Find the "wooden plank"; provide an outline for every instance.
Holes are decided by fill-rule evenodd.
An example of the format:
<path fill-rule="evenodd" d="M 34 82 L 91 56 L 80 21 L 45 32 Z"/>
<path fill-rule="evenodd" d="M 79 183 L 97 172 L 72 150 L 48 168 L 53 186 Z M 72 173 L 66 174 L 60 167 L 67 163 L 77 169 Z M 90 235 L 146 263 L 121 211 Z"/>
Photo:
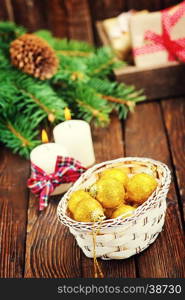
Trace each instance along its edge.
<path fill-rule="evenodd" d="M 25 238 L 26 236 L 27 208 L 28 196 L 25 183 L 28 176 L 29 170 L 28 163 L 24 159 L 12 154 L 6 149 L 1 146 L 0 163 L 0 277 L 6 278 L 11 277 L 19 278 L 23 277 L 24 267 Z"/>
<path fill-rule="evenodd" d="M 108 160 L 119 158 L 124 156 L 124 146 L 122 136 L 122 130 L 120 122 L 118 120 L 117 116 L 113 116 L 111 124 L 108 128 L 100 129 L 94 129 L 93 134 L 93 138 L 96 156 L 96 162 L 102 162 Z M 135 262 L 133 257 L 123 261 L 114 260 L 108 261 L 103 261 L 99 259 L 99 262 L 103 271 L 105 278 L 110 277 L 114 278 L 119 277 L 123 278 L 124 277 L 136 277 Z M 82 255 L 83 277 L 94 277 L 93 268 L 93 260 L 85 257 L 85 255 Z"/>
<path fill-rule="evenodd" d="M 127 0 L 127 5 L 129 9 L 134 9 L 139 10 L 146 9 L 150 11 L 153 11 L 161 9 L 162 6 L 161 1 L 162 0 L 149 0 L 151 1 L 143 0 Z"/>
<path fill-rule="evenodd" d="M 12 6 L 11 0 L 0 0 L 0 20 L 5 20 L 14 21 L 14 16 Z"/>
<path fill-rule="evenodd" d="M 126 11 L 127 10 L 126 5 L 126 0 L 116 0 L 118 1 L 104 0 L 101 1 L 97 0 L 89 0 L 90 10 L 91 8 L 91 13 L 93 21 L 93 28 L 95 39 L 95 41 L 97 45 L 101 45 L 101 39 L 100 39 L 96 25 L 96 21 L 105 19 L 117 16 L 124 11 Z"/>
<path fill-rule="evenodd" d="M 43 11 L 41 4 L 42 1 L 32 0 L 22 0 L 24 1 L 17 0 L 13 0 L 12 2 L 15 19 L 15 23 L 25 26 L 28 30 L 32 32 L 45 27 L 44 14 L 45 16 L 45 8 Z"/>
<path fill-rule="evenodd" d="M 51 11 L 48 15 L 48 28 L 51 29 L 54 34 L 59 37 L 63 37 L 86 41 L 93 44 L 93 36 L 91 24 L 91 18 L 88 4 L 87 0 L 71 0 L 67 1 L 55 0 L 51 1 L 47 0 L 46 3 L 47 11 Z"/>
<path fill-rule="evenodd" d="M 166 101 L 162 101 L 162 106 L 165 122 L 167 132 L 170 145 L 171 152 L 172 154 L 173 164 L 175 168 L 175 172 L 176 176 L 180 199 L 180 206 L 182 209 L 182 214 L 185 221 L 185 189 L 184 185 L 185 163 L 185 147 L 184 143 L 185 139 L 185 98 L 180 98 L 178 99 L 173 99 Z"/>
<path fill-rule="evenodd" d="M 58 0 L 54 0 L 50 1 L 51 0 L 46 0 L 45 3 L 46 7 L 46 11 L 49 12 L 47 16 L 48 26 L 48 27 L 53 33 L 56 36 L 64 38 L 69 38 L 68 25 L 68 18 L 65 3 L 65 1 Z"/>
<path fill-rule="evenodd" d="M 5 2 L 4 0 L 0 0 L 0 20 L 7 20 L 8 18 L 8 14 Z"/>
<path fill-rule="evenodd" d="M 29 203 L 27 233 L 26 250 L 25 273 L 24 277 L 29 278 L 68 278 L 81 277 L 81 254 L 80 250 L 77 246 L 75 240 L 69 231 L 67 227 L 65 227 L 57 220 L 56 211 L 58 203 L 61 197 L 59 196 L 52 197 L 49 206 L 42 213 L 38 212 L 38 200 L 31 194 Z"/>
<path fill-rule="evenodd" d="M 163 7 L 166 8 L 167 8 L 174 5 L 178 4 L 180 4 L 178 3 L 182 1 L 174 0 L 162 0 Z"/>
<path fill-rule="evenodd" d="M 145 251 L 136 257 L 138 266 L 139 274 L 140 277 L 175 277 L 179 278 L 184 276 L 185 269 L 184 262 L 184 258 L 185 250 L 184 252 L 183 234 L 181 220 L 178 208 L 178 203 L 174 185 L 173 181 L 168 196 L 168 206 L 164 229 L 155 242 Z M 161 161 L 167 164 L 171 169 L 173 175 L 173 170 L 162 118 L 160 110 L 160 103 L 147 103 L 136 106 L 136 111 L 126 122 L 125 140 L 126 144 L 126 156 L 133 156 L 150 157 Z"/>
<path fill-rule="evenodd" d="M 111 0 L 100 0 L 102 1 L 96 0 L 89 0 L 89 3 L 91 8 L 91 12 L 94 20 L 102 20 L 108 18 L 114 17 L 118 15 L 124 11 L 125 9 L 126 11 L 126 2 L 128 1 L 122 0 L 113 1 Z"/>
<path fill-rule="evenodd" d="M 160 10 L 164 8 L 167 8 L 174 5 L 178 4 L 180 2 L 177 0 L 149 0 L 151 1 L 143 0 L 139 0 L 141 1 L 135 0 L 127 0 L 127 4 L 128 8 L 133 9 L 141 10 L 142 9 L 148 9 L 149 11 L 153 11 Z"/>
<path fill-rule="evenodd" d="M 66 7 L 66 11 L 68 18 L 68 25 L 69 37 L 72 39 L 86 41 L 92 44 L 94 40 L 93 41 L 93 36 L 90 11 L 87 0 L 71 0 L 65 2 Z"/>
<path fill-rule="evenodd" d="M 185 69 L 185 64 L 178 64 L 177 62 L 173 62 L 165 65 L 156 66 L 151 68 L 146 68 L 128 67 L 120 69 L 115 70 L 115 74 L 116 78 L 119 82 L 123 82 L 130 85 L 134 84 L 137 89 L 144 89 L 144 92 L 149 100 L 156 99 L 180 96 L 185 95 L 185 79 L 184 75 Z"/>

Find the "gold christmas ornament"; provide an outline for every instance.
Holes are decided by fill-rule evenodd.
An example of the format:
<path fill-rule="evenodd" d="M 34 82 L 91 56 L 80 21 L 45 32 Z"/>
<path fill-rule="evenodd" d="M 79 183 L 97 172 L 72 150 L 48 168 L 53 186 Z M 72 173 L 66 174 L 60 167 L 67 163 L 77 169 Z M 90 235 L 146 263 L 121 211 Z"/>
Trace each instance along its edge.
<path fill-rule="evenodd" d="M 128 178 L 126 171 L 127 173 L 127 171 L 123 169 L 125 168 L 107 168 L 109 169 L 105 169 L 100 175 L 101 178 L 113 178 L 120 181 L 124 186 L 127 182 Z"/>
<path fill-rule="evenodd" d="M 130 178 L 129 178 L 126 189 L 127 189 L 127 198 L 135 203 L 141 204 L 153 193 L 157 186 L 157 182 L 155 178 L 151 175 L 144 173 L 139 173 L 141 174 L 137 174 Z"/>
<path fill-rule="evenodd" d="M 105 216 L 109 219 L 109 217 L 110 219 L 114 211 L 114 209 L 108 208 L 107 207 L 104 211 Z"/>
<path fill-rule="evenodd" d="M 93 185 L 90 189 L 90 193 L 92 193 L 95 197 L 102 205 L 105 208 L 115 208 L 119 206 L 120 204 L 124 202 L 125 192 L 123 185 L 121 182 L 113 178 L 102 178 Z"/>
<path fill-rule="evenodd" d="M 112 218 L 116 218 L 122 215 L 123 215 L 123 218 L 126 218 L 132 215 L 134 210 L 135 210 L 135 208 L 129 205 L 122 204 L 122 205 L 115 210 L 114 211 L 111 217 Z"/>
<path fill-rule="evenodd" d="M 91 197 L 83 200 L 79 202 L 78 203 L 75 208 L 75 210 L 73 214 L 74 220 L 78 221 L 79 222 L 93 222 L 100 221 L 105 218 L 103 209 L 100 203 L 96 200 Z"/>
<path fill-rule="evenodd" d="M 134 203 L 132 204 L 131 202 L 132 207 L 137 208 L 141 205 L 138 203 Z"/>
<path fill-rule="evenodd" d="M 54 51 L 47 42 L 33 34 L 25 34 L 15 40 L 11 43 L 10 50 L 11 61 L 14 66 L 20 69 L 24 72 L 42 80 L 51 78 L 56 72 L 58 67 L 58 60 Z"/>
<path fill-rule="evenodd" d="M 73 192 L 68 202 L 68 208 L 71 213 L 74 214 L 75 210 L 76 207 L 79 202 L 86 199 L 92 199 L 90 195 L 86 192 L 83 190 L 78 190 L 74 192 Z"/>
<path fill-rule="evenodd" d="M 126 259 L 148 247 L 157 237 L 163 227 L 166 209 L 166 198 L 170 183 L 171 178 L 170 171 L 166 165 L 148 158 L 137 158 L 129 157 L 101 163 L 88 170 L 71 189 L 68 193 L 65 194 L 58 207 L 57 212 L 59 221 L 66 226 L 67 225 L 77 241 L 84 254 L 89 258 L 94 258 L 95 274 L 95 278 L 101 275 L 98 267 L 97 258 L 106 259 Z M 112 218 L 98 222 L 89 223 L 89 224 L 82 222 L 76 222 L 69 217 L 67 207 L 70 196 L 75 190 L 78 187 L 85 187 L 88 191 L 92 189 L 91 185 L 93 182 L 93 192 L 97 195 L 97 182 L 94 180 L 103 181 L 107 181 L 99 178 L 99 173 L 109 167 L 115 168 L 115 164 L 119 169 L 122 165 L 129 168 L 130 172 L 128 182 L 135 176 L 141 176 L 138 185 L 141 186 L 148 175 L 150 179 L 149 183 L 154 182 L 154 186 L 156 189 L 150 196 L 150 201 L 146 201 L 142 207 L 134 209 L 133 204 L 138 206 L 141 204 L 130 200 L 131 204 L 125 203 L 129 209 L 121 208 L 122 204 L 113 209 L 115 212 Z M 154 176 L 143 174 L 133 175 L 132 170 L 133 167 L 138 166 L 139 163 L 148 170 L 153 165 L 156 169 L 156 176 Z M 104 212 L 107 216 L 107 211 L 110 212 L 110 209 L 104 208 Z M 133 233 L 139 233 L 139 235 L 135 235 L 133 241 Z M 129 219 L 124 219 L 129 213 Z M 111 191 L 111 185 L 107 186 Z M 146 221 L 148 217 L 149 222 Z M 114 191 L 115 184 L 113 188 Z"/>

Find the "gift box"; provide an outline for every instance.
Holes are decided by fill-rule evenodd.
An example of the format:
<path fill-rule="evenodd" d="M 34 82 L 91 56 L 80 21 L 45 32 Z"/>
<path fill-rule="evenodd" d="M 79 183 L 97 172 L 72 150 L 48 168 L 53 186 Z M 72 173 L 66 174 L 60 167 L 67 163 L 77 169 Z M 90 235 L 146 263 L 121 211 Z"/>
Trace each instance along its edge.
<path fill-rule="evenodd" d="M 131 16 L 145 14 L 149 11 L 145 10 L 138 12 L 137 12 L 133 10 L 127 12 L 126 12 L 119 15 L 117 17 L 106 19 L 102 21 L 102 25 L 106 33 L 109 40 L 109 42 L 112 48 L 115 52 L 118 58 L 124 60 L 128 59 L 128 57 L 131 51 L 132 46 L 131 43 L 131 38 L 129 29 L 129 25 Z"/>
<path fill-rule="evenodd" d="M 152 66 L 164 64 L 168 63 L 170 61 L 185 61 L 185 0 L 183 2 L 177 5 L 167 9 L 160 11 L 152 13 L 141 15 L 132 15 L 130 18 L 130 31 L 132 43 L 135 65 L 139 67 Z"/>
<path fill-rule="evenodd" d="M 131 38 L 135 44 L 134 51 L 135 55 L 134 57 L 136 64 L 129 65 L 128 59 L 127 58 L 128 66 L 124 66 L 118 69 L 114 70 L 115 78 L 118 82 L 122 82 L 133 85 L 138 89 L 143 88 L 148 100 L 175 97 L 185 95 L 185 65 L 178 60 L 183 60 L 184 50 L 171 41 L 172 37 L 177 41 L 181 43 L 181 46 L 185 45 L 183 35 L 183 31 L 185 36 L 185 12 L 184 14 L 185 0 L 182 3 L 172 8 L 162 11 L 166 13 L 172 17 L 172 26 L 168 32 L 168 33 L 172 34 L 170 40 L 165 40 L 166 46 L 172 46 L 172 50 L 169 52 L 162 42 L 161 36 L 163 32 L 160 26 L 162 23 L 162 12 L 157 12 L 140 15 L 135 15 L 130 17 L 131 25 Z M 106 46 L 111 46 L 110 40 L 101 20 L 96 23 L 97 30 L 102 44 Z M 156 41 L 150 39 L 157 35 L 158 41 L 158 45 L 156 45 Z M 142 54 L 143 48 L 147 51 L 153 51 L 148 53 Z M 150 27 L 148 27 L 146 20 L 148 20 Z M 158 19 L 158 30 L 156 25 Z M 139 27 L 139 21 L 141 21 L 141 26 Z M 138 25 L 138 32 L 137 30 L 136 21 Z M 141 27 L 144 28 L 140 33 Z M 135 30 L 139 33 L 134 34 Z M 169 21 L 169 17 L 165 20 Z M 159 40 L 161 43 L 159 46 Z"/>

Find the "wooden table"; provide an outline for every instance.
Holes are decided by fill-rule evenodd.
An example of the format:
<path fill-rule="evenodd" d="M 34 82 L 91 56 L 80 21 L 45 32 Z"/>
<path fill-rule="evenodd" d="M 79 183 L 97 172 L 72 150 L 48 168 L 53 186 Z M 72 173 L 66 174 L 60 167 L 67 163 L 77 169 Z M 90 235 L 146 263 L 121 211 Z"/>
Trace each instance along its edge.
<path fill-rule="evenodd" d="M 172 278 L 185 277 L 185 250 L 183 240 L 183 222 L 184 218 L 183 205 L 185 198 L 185 188 L 184 184 L 185 172 L 185 99 L 179 98 L 154 102 L 144 103 L 137 106 L 134 114 L 130 115 L 126 122 L 119 122 L 116 116 L 113 116 L 110 127 L 106 129 L 97 129 L 93 132 L 96 157 L 98 162 L 125 156 L 137 156 L 150 157 L 161 161 L 167 164 L 172 172 L 173 179 L 168 197 L 168 207 L 164 229 L 155 242 L 143 253 L 122 261 L 100 261 L 105 277 L 168 277 Z M 47 209 L 40 213 L 38 211 L 36 198 L 30 194 L 26 187 L 26 183 L 30 170 L 29 162 L 13 154 L 1 145 L 0 166 L 0 277 L 38 277 L 56 278 L 93 277 L 93 260 L 85 257 L 67 228 L 61 225 L 56 219 L 56 210 L 60 197 L 53 197 Z"/>

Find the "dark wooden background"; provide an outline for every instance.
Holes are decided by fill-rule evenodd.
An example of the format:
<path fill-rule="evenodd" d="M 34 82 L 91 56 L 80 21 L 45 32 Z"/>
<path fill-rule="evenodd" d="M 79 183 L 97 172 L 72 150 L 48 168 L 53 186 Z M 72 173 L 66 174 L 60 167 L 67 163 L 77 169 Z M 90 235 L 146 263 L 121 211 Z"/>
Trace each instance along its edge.
<path fill-rule="evenodd" d="M 95 24 L 96 20 L 101 20 L 106 18 L 115 16 L 124 11 L 131 9 L 139 9 L 157 10 L 181 2 L 176 0 L 0 0 L 0 20 L 10 20 L 27 27 L 31 32 L 41 28 L 46 28 L 51 30 L 56 36 L 84 40 L 93 43 L 98 43 L 98 39 Z"/>

